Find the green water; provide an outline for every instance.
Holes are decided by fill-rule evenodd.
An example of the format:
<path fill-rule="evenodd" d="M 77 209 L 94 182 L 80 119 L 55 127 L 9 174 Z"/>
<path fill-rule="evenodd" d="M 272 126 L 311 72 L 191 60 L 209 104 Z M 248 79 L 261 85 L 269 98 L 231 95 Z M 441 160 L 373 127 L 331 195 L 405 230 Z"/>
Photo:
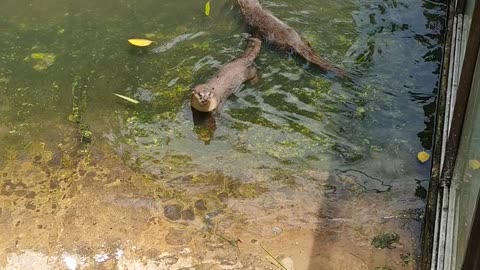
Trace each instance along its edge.
<path fill-rule="evenodd" d="M 303 61 L 265 44 L 256 62 L 260 78 L 256 84 L 247 83 L 237 94 L 228 100 L 215 118 L 216 129 L 195 126 L 189 102 L 191 88 L 212 76 L 220 65 L 241 54 L 246 44 L 245 26 L 233 0 L 211 1 L 211 17 L 204 16 L 202 1 L 105 0 L 101 1 L 45 0 L 0 0 L 0 232 L 0 266 L 16 261 L 9 256 L 23 256 L 25 250 L 39 251 L 58 267 L 64 267 L 65 252 L 73 252 L 78 260 L 91 265 L 99 265 L 98 254 L 108 254 L 112 260 L 104 263 L 128 263 L 115 254 L 121 251 L 127 259 L 158 259 L 155 250 L 181 256 L 183 247 L 191 249 L 192 264 L 207 261 L 239 261 L 245 266 L 271 266 L 257 243 L 262 243 L 274 254 L 282 253 L 295 259 L 296 269 L 333 269 L 343 263 L 342 269 L 388 267 L 394 269 L 416 254 L 430 163 L 420 163 L 415 156 L 422 150 L 430 153 L 446 11 L 445 3 L 419 0 L 357 1 L 274 0 L 261 2 L 301 34 L 322 55 L 352 73 L 352 81 L 341 81 L 311 68 Z M 396 248 L 379 250 L 372 245 L 372 238 L 392 231 L 401 238 Z M 126 40 L 133 37 L 155 40 L 148 49 L 133 48 Z M 137 105 L 118 98 L 115 93 L 139 100 Z M 238 250 L 225 245 L 225 239 L 237 245 Z"/>
<path fill-rule="evenodd" d="M 256 62 L 260 72 L 260 80 L 256 85 L 247 84 L 236 96 L 229 99 L 216 118 L 216 129 L 213 134 L 194 128 L 189 101 L 191 86 L 206 81 L 220 65 L 240 54 L 245 46 L 245 30 L 241 17 L 232 1 L 213 1 L 211 18 L 202 13 L 204 3 L 197 1 L 162 2 L 145 0 L 129 1 L 70 1 L 66 0 L 26 1 L 1 0 L 0 16 L 0 165 L 12 157 L 21 158 L 32 142 L 45 143 L 45 149 L 54 150 L 65 137 L 67 129 L 80 126 L 68 120 L 74 104 L 80 108 L 77 120 L 92 131 L 93 143 L 85 148 L 106 145 L 117 152 L 128 165 L 152 174 L 161 174 L 165 171 L 182 171 L 190 165 L 199 170 L 221 170 L 228 174 L 240 175 L 253 168 L 321 169 L 357 169 L 388 182 L 424 179 L 428 176 L 429 166 L 416 161 L 416 152 L 430 150 L 445 9 L 444 5 L 412 0 L 402 1 L 267 1 L 263 4 L 303 35 L 319 53 L 353 73 L 353 82 L 343 82 L 310 68 L 302 61 L 265 45 Z M 157 42 L 145 50 L 131 47 L 126 40 L 133 37 L 147 37 Z M 136 106 L 120 99 L 112 94 L 117 93 L 132 97 L 140 101 Z M 175 159 L 178 166 L 165 166 L 165 160 Z"/>

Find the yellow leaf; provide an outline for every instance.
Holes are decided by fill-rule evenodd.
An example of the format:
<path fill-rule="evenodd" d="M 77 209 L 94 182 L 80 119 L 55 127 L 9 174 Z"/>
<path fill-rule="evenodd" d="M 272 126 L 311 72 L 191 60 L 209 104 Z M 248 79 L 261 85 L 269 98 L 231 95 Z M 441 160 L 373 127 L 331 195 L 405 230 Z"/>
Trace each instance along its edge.
<path fill-rule="evenodd" d="M 113 93 L 114 95 L 132 103 L 137 104 L 140 102 L 136 100 L 123 95 L 118 94 L 114 93 Z"/>
<path fill-rule="evenodd" d="M 146 39 L 128 39 L 128 42 L 133 45 L 139 47 L 146 47 L 153 43 L 153 41 Z"/>
<path fill-rule="evenodd" d="M 210 1 L 207 1 L 204 8 L 204 13 L 207 15 L 205 16 L 210 16 Z"/>
<path fill-rule="evenodd" d="M 430 157 L 430 156 L 427 152 L 423 151 L 422 151 L 418 153 L 417 156 L 418 160 L 423 163 L 425 163 Z"/>
<path fill-rule="evenodd" d="M 470 160 L 469 163 L 470 168 L 474 170 L 480 169 L 480 161 L 478 160 Z"/>

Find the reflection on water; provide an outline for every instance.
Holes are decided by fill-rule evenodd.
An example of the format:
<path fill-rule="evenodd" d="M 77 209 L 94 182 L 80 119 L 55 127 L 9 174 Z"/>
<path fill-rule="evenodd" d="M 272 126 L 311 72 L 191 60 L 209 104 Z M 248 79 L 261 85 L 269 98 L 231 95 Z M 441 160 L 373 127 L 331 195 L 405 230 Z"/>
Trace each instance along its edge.
<path fill-rule="evenodd" d="M 263 1 L 264 5 L 297 30 L 320 54 L 350 71 L 353 77 L 347 82 L 328 77 L 296 58 L 265 44 L 257 61 L 260 79 L 256 84 L 247 84 L 215 115 L 202 119 L 192 112 L 189 103 L 191 87 L 208 79 L 220 65 L 241 54 L 246 44 L 244 27 L 233 1 L 213 2 L 211 19 L 202 13 L 204 3 L 196 1 L 159 2 L 151 0 L 121 1 L 89 1 L 51 0 L 45 1 L 2 1 L 0 17 L 0 167 L 6 171 L 23 162 L 31 162 L 55 175 L 56 169 L 48 164 L 58 164 L 66 175 L 72 169 L 79 174 L 76 164 L 109 157 L 111 149 L 122 161 L 107 166 L 124 166 L 159 182 L 193 173 L 217 171 L 243 184 L 239 191 L 229 188 L 226 194 L 243 199 L 256 198 L 268 190 L 280 190 L 293 198 L 318 198 L 318 194 L 303 195 L 294 187 L 301 178 L 316 171 L 331 172 L 331 177 L 311 178 L 321 184 L 322 196 L 327 194 L 325 207 L 336 207 L 353 194 L 374 193 L 377 200 L 391 200 L 386 209 L 422 208 L 423 203 L 413 196 L 418 184 L 428 177 L 429 166 L 419 164 L 415 158 L 417 151 L 430 150 L 439 72 L 445 4 L 428 1 L 352 1 L 348 0 L 325 2 L 306 0 Z M 149 49 L 131 48 L 125 40 L 132 37 L 145 37 L 156 41 Z M 92 132 L 93 144 L 75 145 L 85 131 Z M 137 99 L 140 104 L 132 104 L 115 97 L 114 92 Z M 189 192 L 198 195 L 193 184 L 176 200 L 186 202 Z M 346 204 L 344 209 L 337 209 L 346 217 L 359 210 Z M 280 187 L 273 179 L 284 170 L 295 176 L 282 178 Z M 174 185 L 156 195 L 172 194 L 178 188 Z M 262 184 L 260 190 L 245 185 L 250 182 Z M 356 221 L 343 228 L 358 231 Z M 368 203 L 359 199 L 357 207 L 367 207 Z M 372 235 L 373 230 L 367 230 L 357 235 Z M 413 225 L 417 231 L 412 237 L 418 237 L 418 221 Z M 245 207 L 255 207 L 254 203 L 245 203 Z"/>

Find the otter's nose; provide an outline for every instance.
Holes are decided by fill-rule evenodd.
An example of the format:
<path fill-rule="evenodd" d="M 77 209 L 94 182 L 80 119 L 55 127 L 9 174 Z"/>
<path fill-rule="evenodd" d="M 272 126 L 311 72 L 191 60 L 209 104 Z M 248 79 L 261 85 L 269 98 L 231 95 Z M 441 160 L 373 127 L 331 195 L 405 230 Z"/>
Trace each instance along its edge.
<path fill-rule="evenodd" d="M 208 100 L 208 99 L 207 95 L 201 94 L 200 95 L 200 100 L 202 103 L 206 103 Z"/>

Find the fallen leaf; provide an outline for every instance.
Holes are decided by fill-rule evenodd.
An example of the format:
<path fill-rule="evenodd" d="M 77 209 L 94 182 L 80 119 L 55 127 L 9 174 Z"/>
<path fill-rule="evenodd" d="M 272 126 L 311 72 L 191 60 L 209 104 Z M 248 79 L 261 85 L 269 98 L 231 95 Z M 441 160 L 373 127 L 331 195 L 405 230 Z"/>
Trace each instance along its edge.
<path fill-rule="evenodd" d="M 210 16 L 210 7 L 211 9 L 210 5 L 210 1 L 207 1 L 204 8 L 204 14 L 205 12 L 206 16 Z"/>
<path fill-rule="evenodd" d="M 478 160 L 469 160 L 469 165 L 472 170 L 475 170 L 480 169 L 480 161 Z"/>
<path fill-rule="evenodd" d="M 114 95 L 132 103 L 137 104 L 140 102 L 136 100 L 126 96 L 115 93 L 113 93 Z"/>
<path fill-rule="evenodd" d="M 430 156 L 427 152 L 423 151 L 422 151 L 418 153 L 417 156 L 418 160 L 423 163 L 425 163 L 430 157 Z"/>
<path fill-rule="evenodd" d="M 146 39 L 128 39 L 128 42 L 133 45 L 139 47 L 146 47 L 153 43 L 153 41 Z"/>

